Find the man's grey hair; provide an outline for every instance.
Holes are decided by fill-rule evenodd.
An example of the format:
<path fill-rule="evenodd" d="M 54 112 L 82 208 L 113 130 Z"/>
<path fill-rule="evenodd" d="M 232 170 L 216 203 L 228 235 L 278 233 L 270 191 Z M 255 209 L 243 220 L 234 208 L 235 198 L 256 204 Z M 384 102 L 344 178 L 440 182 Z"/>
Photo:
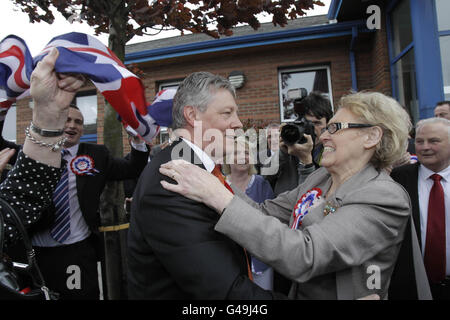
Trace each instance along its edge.
<path fill-rule="evenodd" d="M 207 72 L 195 72 L 186 77 L 178 88 L 173 100 L 172 121 L 172 129 L 184 128 L 186 125 L 186 121 L 184 115 L 184 106 L 192 106 L 196 108 L 201 112 L 205 112 L 209 103 L 214 96 L 214 94 L 217 90 L 222 89 L 228 90 L 233 96 L 235 98 L 236 96 L 235 89 L 231 83 L 226 79 L 224 77 Z"/>
<path fill-rule="evenodd" d="M 425 125 L 431 125 L 440 123 L 446 126 L 447 128 L 449 139 L 450 142 L 450 120 L 443 118 L 435 117 L 431 117 L 433 118 L 429 118 L 421 120 L 416 124 L 416 133 L 420 131 L 421 128 Z"/>

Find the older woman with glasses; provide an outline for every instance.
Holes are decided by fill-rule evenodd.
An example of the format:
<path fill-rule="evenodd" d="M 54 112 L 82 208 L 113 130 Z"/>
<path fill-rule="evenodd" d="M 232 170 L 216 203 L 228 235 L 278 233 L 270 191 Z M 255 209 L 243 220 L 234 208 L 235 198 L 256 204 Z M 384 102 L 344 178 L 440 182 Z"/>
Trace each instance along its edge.
<path fill-rule="evenodd" d="M 215 230 L 228 236 L 243 246 L 255 256 L 294 281 L 289 296 L 295 299 L 356 299 L 372 295 L 386 299 L 391 276 L 403 237 L 410 210 L 410 203 L 408 195 L 403 188 L 392 180 L 384 169 L 397 161 L 406 151 L 408 135 L 411 126 L 407 113 L 395 100 L 380 93 L 361 92 L 344 96 L 340 101 L 340 107 L 320 137 L 324 150 L 320 169 L 311 174 L 306 181 L 293 190 L 258 205 L 247 198 L 237 189 L 234 195 L 207 172 L 180 160 L 173 161 L 161 167 L 160 172 L 171 176 L 176 172 L 177 185 L 161 182 L 165 188 L 202 201 L 221 215 Z"/>

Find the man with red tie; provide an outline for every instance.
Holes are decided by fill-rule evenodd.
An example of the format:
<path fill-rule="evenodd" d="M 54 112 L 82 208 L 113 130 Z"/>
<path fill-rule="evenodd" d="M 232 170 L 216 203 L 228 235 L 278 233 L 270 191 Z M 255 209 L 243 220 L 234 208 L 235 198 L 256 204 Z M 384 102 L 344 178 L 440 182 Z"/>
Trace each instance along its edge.
<path fill-rule="evenodd" d="M 410 164 L 394 169 L 391 175 L 393 179 L 403 185 L 411 197 L 413 219 L 422 253 L 432 295 L 434 300 L 450 299 L 450 121 L 443 118 L 431 118 L 417 122 L 416 129 L 415 146 L 418 159 L 418 163 Z M 411 298 L 410 293 L 415 290 L 407 290 L 411 283 L 405 284 L 401 290 L 401 285 L 395 275 L 397 273 L 400 278 L 412 273 L 408 268 L 405 260 L 409 256 L 404 249 L 408 247 L 408 243 L 404 242 L 402 250 L 399 255 L 398 265 L 393 277 L 391 286 L 392 296 L 399 298 Z"/>
<path fill-rule="evenodd" d="M 128 234 L 128 292 L 131 299 L 273 299 L 274 294 L 259 287 L 249 278 L 248 257 L 244 249 L 230 239 L 213 229 L 219 217 L 213 210 L 205 205 L 164 189 L 161 184 L 166 181 L 173 183 L 172 179 L 160 173 L 160 166 L 174 159 L 181 158 L 205 169 L 219 178 L 218 182 L 223 179 L 217 167 L 217 163 L 222 160 L 227 146 L 234 145 L 235 130 L 243 127 L 237 115 L 238 107 L 235 101 L 235 91 L 230 82 L 222 77 L 206 72 L 197 72 L 188 76 L 179 87 L 173 101 L 172 128 L 179 139 L 156 155 L 147 166 L 142 174 L 134 193 L 131 214 L 130 228 Z"/>

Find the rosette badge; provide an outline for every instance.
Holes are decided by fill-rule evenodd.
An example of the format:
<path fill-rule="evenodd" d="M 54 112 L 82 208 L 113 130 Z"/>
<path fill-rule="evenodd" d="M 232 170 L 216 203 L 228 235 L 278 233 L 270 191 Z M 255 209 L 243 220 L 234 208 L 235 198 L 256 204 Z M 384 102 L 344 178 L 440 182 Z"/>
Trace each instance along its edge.
<path fill-rule="evenodd" d="M 296 229 L 300 226 L 305 215 L 308 214 L 310 208 L 321 198 L 322 192 L 321 188 L 313 188 L 302 195 L 295 206 L 294 205 L 293 216 L 294 219 L 290 229 Z"/>
<path fill-rule="evenodd" d="M 70 164 L 70 167 L 73 173 L 80 176 L 87 175 L 91 176 L 96 174 L 100 172 L 96 168 L 95 170 L 94 161 L 90 156 L 86 155 L 79 155 L 72 160 Z"/>

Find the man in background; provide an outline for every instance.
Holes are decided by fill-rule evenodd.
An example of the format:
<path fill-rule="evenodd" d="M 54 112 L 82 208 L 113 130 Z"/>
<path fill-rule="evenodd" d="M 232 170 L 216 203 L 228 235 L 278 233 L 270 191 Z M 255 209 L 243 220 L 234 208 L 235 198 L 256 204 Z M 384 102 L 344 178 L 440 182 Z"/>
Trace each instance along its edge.
<path fill-rule="evenodd" d="M 411 237 L 416 236 L 420 245 L 433 299 L 437 300 L 450 299 L 450 120 L 442 118 L 432 118 L 419 121 L 416 126 L 415 148 L 419 162 L 394 168 L 391 175 L 394 180 L 403 185 L 408 192 L 411 199 L 412 209 L 412 217 L 416 230 L 416 235 L 408 234 L 410 227 L 406 228 L 405 238 L 392 279 L 389 297 L 399 299 L 417 299 L 414 277 L 416 271 L 412 270 Z"/>
<path fill-rule="evenodd" d="M 434 108 L 434 113 L 435 117 L 444 118 L 448 120 L 450 120 L 450 101 L 442 101 L 437 103 L 435 109 Z"/>

